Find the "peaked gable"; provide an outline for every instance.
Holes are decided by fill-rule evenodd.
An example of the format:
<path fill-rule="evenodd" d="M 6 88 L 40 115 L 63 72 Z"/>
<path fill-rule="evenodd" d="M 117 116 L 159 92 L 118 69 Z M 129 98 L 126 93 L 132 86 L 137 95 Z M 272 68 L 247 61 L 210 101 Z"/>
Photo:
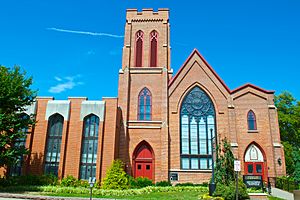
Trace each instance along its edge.
<path fill-rule="evenodd" d="M 210 77 L 212 79 L 216 79 L 213 81 L 215 85 L 219 85 L 217 87 L 223 89 L 221 89 L 224 96 L 226 96 L 230 94 L 230 90 L 224 82 L 219 76 L 213 69 L 199 52 L 197 49 L 194 49 L 187 59 L 176 74 L 172 78 L 169 82 L 168 86 L 171 94 L 172 92 L 180 82 L 180 79 L 184 78 L 185 76 L 194 65 L 196 63 L 203 68 L 203 69 Z M 212 73 L 210 74 L 207 73 Z"/>

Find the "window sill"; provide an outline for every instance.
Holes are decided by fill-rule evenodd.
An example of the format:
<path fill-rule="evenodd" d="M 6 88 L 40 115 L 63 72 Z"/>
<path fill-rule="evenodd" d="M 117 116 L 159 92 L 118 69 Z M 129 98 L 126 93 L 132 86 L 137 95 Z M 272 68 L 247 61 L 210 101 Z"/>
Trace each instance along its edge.
<path fill-rule="evenodd" d="M 257 130 L 248 130 L 248 133 L 259 133 L 259 131 Z"/>

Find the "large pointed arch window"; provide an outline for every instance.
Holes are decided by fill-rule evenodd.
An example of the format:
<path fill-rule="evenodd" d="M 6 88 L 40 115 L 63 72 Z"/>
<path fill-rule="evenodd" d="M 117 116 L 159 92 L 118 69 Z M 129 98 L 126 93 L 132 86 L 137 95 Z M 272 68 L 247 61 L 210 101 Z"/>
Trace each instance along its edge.
<path fill-rule="evenodd" d="M 136 67 L 142 67 L 143 55 L 143 38 L 144 34 L 140 29 L 136 34 L 136 39 L 135 44 L 136 42 L 135 49 L 136 53 L 135 54 L 135 63 Z"/>
<path fill-rule="evenodd" d="M 255 113 L 251 110 L 250 110 L 247 115 L 248 126 L 248 130 L 257 130 L 256 118 Z"/>
<path fill-rule="evenodd" d="M 22 168 L 24 160 L 24 156 L 18 156 L 17 162 L 9 168 L 9 172 L 10 176 L 18 176 L 22 175 Z M 14 145 L 14 147 L 20 149 L 24 149 L 25 147 L 28 130 L 28 128 L 24 128 L 20 130 L 22 131 L 20 132 L 24 133 L 24 136 L 17 139 Z M 21 118 L 24 120 L 29 120 L 30 118 L 30 116 L 29 115 L 24 113 L 24 114 L 21 115 Z"/>
<path fill-rule="evenodd" d="M 57 176 L 58 174 L 58 170 L 60 158 L 61 141 L 62 139 L 63 126 L 64 118 L 59 114 L 55 114 L 49 117 L 48 127 L 47 140 L 47 141 L 45 157 L 45 173 L 52 174 Z"/>
<path fill-rule="evenodd" d="M 138 120 L 151 120 L 152 110 L 152 100 L 150 91 L 146 88 L 143 88 L 140 93 L 138 99 Z"/>
<path fill-rule="evenodd" d="M 156 67 L 157 65 L 157 51 L 158 39 L 158 35 L 157 30 L 156 32 L 155 30 L 150 33 L 150 67 Z"/>
<path fill-rule="evenodd" d="M 180 117 L 180 147 L 181 169 L 191 170 L 206 169 L 211 169 L 212 163 L 212 153 L 211 149 L 212 141 L 212 137 L 216 136 L 215 131 L 215 111 L 214 106 L 211 100 L 207 94 L 202 90 L 196 86 L 186 95 L 183 101 L 181 106 Z"/>
<path fill-rule="evenodd" d="M 84 118 L 84 124 L 82 140 L 81 152 L 80 173 L 80 179 L 84 179 L 86 180 L 90 178 L 88 177 L 96 177 L 96 165 L 97 157 L 98 143 L 99 121 L 99 117 L 95 115 L 92 114 Z"/>

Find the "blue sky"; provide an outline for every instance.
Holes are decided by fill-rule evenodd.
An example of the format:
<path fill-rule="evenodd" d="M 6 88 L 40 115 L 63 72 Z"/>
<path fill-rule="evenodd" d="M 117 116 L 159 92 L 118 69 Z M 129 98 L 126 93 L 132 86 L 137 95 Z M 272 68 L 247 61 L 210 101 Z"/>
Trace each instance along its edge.
<path fill-rule="evenodd" d="M 241 1 L 217 1 L 187 0 L 183 1 L 117 0 L 104 1 L 94 0 L 81 1 L 77 0 L 62 1 L 48 0 L 0 0 L 1 11 L 0 28 L 0 64 L 9 67 L 19 65 L 35 78 L 33 88 L 38 89 L 39 96 L 53 96 L 57 99 L 65 99 L 69 96 L 86 96 L 91 100 L 117 96 L 118 80 L 118 71 L 121 67 L 123 39 L 125 21 L 125 13 L 127 8 L 155 8 L 170 8 L 171 38 L 171 66 L 174 70 L 174 75 L 187 58 L 194 48 L 196 47 L 225 82 L 231 90 L 249 82 L 268 90 L 275 90 L 277 94 L 285 90 L 290 91 L 296 98 L 300 100 L 300 83 L 299 79 L 300 65 L 300 0 L 280 0 L 266 1 L 257 0 Z M 95 33 L 99 34 L 83 34 L 59 31 L 60 29 Z M 104 33 L 109 35 L 100 35 Z"/>

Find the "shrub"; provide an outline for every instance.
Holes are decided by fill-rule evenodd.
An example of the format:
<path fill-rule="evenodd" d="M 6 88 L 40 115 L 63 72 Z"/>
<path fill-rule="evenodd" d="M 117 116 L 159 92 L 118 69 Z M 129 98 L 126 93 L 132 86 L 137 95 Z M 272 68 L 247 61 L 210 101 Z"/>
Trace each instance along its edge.
<path fill-rule="evenodd" d="M 172 186 L 172 184 L 168 181 L 162 181 L 158 182 L 154 185 L 162 187 Z"/>
<path fill-rule="evenodd" d="M 153 186 L 153 182 L 149 179 L 145 177 L 138 177 L 135 179 L 136 183 L 136 188 L 141 188 L 149 186 Z"/>
<path fill-rule="evenodd" d="M 201 200 L 224 200 L 224 198 L 220 197 L 212 197 L 208 195 L 210 194 L 206 194 L 202 195 L 199 195 L 198 199 Z"/>
<path fill-rule="evenodd" d="M 75 178 L 74 176 L 68 175 L 68 176 L 62 179 L 60 183 L 61 186 L 66 187 L 76 187 L 81 186 L 81 181 Z"/>
<path fill-rule="evenodd" d="M 235 197 L 236 183 L 233 181 L 228 184 L 230 185 L 219 184 L 218 183 L 215 191 L 213 195 L 213 196 L 218 197 L 222 197 L 226 200 L 230 200 L 235 199 Z M 238 199 L 242 199 L 241 200 L 245 199 L 249 199 L 249 195 L 248 195 L 246 186 L 241 179 L 239 179 L 238 188 Z"/>
<path fill-rule="evenodd" d="M 57 185 L 58 183 L 58 179 L 56 176 L 49 174 L 40 176 L 34 175 L 30 175 L 20 176 L 10 177 L 6 178 L 4 177 L 0 179 L 0 186 L 5 187 L 11 186 L 26 185 L 26 186 L 30 185 L 34 186 L 45 185 Z"/>
<path fill-rule="evenodd" d="M 120 189 L 120 190 L 124 189 L 128 189 L 129 185 L 128 184 L 128 178 L 124 170 L 124 166 L 123 162 L 119 160 L 115 160 L 107 171 L 106 176 L 103 181 L 102 188 L 105 189 Z"/>

